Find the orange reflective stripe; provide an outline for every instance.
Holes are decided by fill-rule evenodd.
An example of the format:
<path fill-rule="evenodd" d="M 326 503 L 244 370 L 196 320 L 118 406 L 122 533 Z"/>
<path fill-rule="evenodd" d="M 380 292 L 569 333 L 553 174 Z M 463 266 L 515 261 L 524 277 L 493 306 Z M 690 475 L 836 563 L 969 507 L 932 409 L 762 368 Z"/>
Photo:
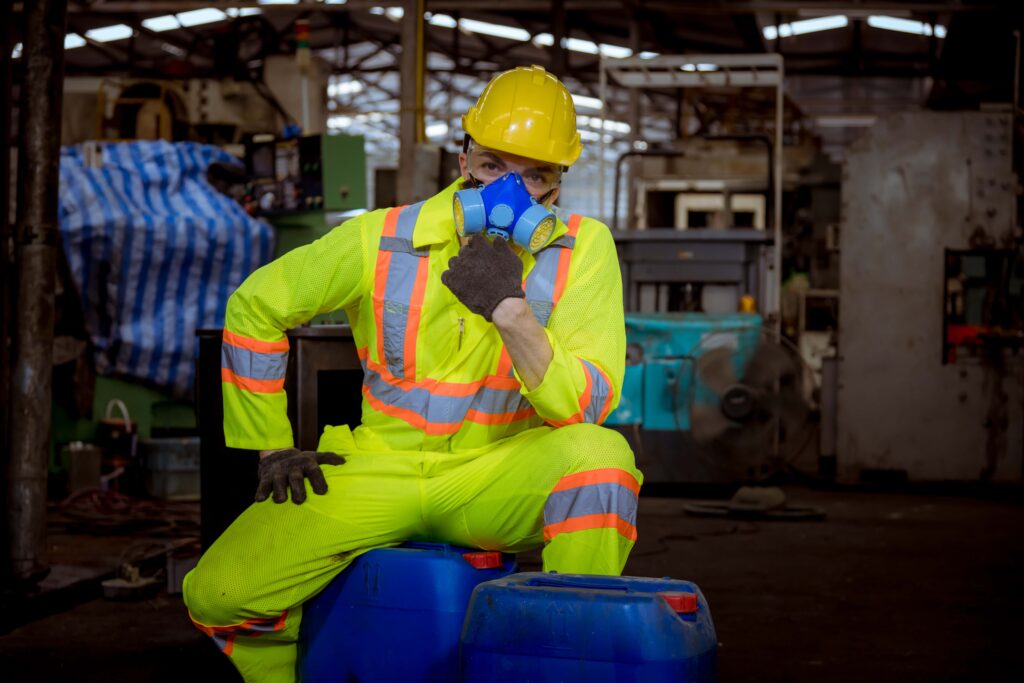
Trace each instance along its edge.
<path fill-rule="evenodd" d="M 549 525 L 544 527 L 544 540 L 549 541 L 559 534 L 564 533 L 594 529 L 613 528 L 617 530 L 619 534 L 631 541 L 635 541 L 637 537 L 637 528 L 614 513 L 605 513 L 603 514 L 594 514 L 571 518 L 564 521 Z"/>
<path fill-rule="evenodd" d="M 420 258 L 410 303 L 410 308 L 404 342 L 404 377 L 415 381 L 416 375 L 416 346 L 423 302 L 428 273 L 429 258 Z"/>
<path fill-rule="evenodd" d="M 494 375 L 489 375 L 479 380 L 464 383 L 444 382 L 429 378 L 424 378 L 418 381 L 396 377 L 389 372 L 385 364 L 372 360 L 368 355 L 366 347 L 357 349 L 358 357 L 371 369 L 378 373 L 388 384 L 404 388 L 419 387 L 438 395 L 455 397 L 470 396 L 474 394 L 482 387 L 496 389 L 518 391 L 522 385 L 513 377 Z"/>
<path fill-rule="evenodd" d="M 567 283 L 570 264 L 574 249 L 561 249 L 559 256 L 559 262 L 555 285 L 552 300 L 553 305 L 557 305 L 563 293 Z M 567 226 L 568 230 L 567 235 L 574 238 L 577 235 L 582 216 L 578 214 L 572 214 Z"/>
<path fill-rule="evenodd" d="M 609 388 L 609 391 L 606 397 L 599 416 L 597 424 L 603 424 L 611 410 L 612 405 L 613 393 L 614 390 L 607 375 L 599 367 L 598 370 L 602 375 Z"/>
<path fill-rule="evenodd" d="M 189 612 L 189 617 L 195 627 L 206 635 L 212 638 L 218 643 L 223 642 L 222 651 L 229 657 L 232 653 L 236 635 L 246 635 L 252 637 L 258 637 L 266 633 L 278 632 L 285 628 L 288 610 L 284 610 L 278 617 L 257 618 L 249 619 L 235 625 L 221 626 L 207 626 L 194 619 Z"/>
<path fill-rule="evenodd" d="M 375 285 L 372 298 L 376 331 L 376 349 L 378 361 L 384 361 L 384 331 L 383 327 L 384 313 L 384 289 L 383 284 L 379 288 Z M 379 251 L 375 271 L 375 281 L 381 283 L 386 282 L 386 277 L 390 267 L 391 252 Z"/>
<path fill-rule="evenodd" d="M 580 410 L 576 413 L 565 419 L 561 420 L 545 420 L 554 427 L 563 427 L 569 425 L 585 422 L 585 414 L 592 397 L 593 379 L 590 373 L 584 364 L 583 368 L 586 380 L 585 388 L 579 397 L 578 402 Z M 583 366 L 582 360 L 577 358 L 581 363 Z"/>
<path fill-rule="evenodd" d="M 567 236 L 576 237 L 583 216 L 579 214 L 571 214 L 569 222 L 567 224 Z"/>
<path fill-rule="evenodd" d="M 596 364 L 584 362 L 582 358 L 579 358 L 581 363 L 587 376 L 587 385 L 579 403 L 582 417 L 586 420 L 587 412 L 593 400 L 593 392 L 598 383 L 594 381 L 592 370 L 598 373 L 607 391 L 600 409 L 597 415 L 596 424 L 601 424 L 605 419 L 611 407 L 612 392 L 612 386 L 606 373 Z M 589 415 L 593 418 L 593 410 Z"/>
<path fill-rule="evenodd" d="M 580 415 L 581 419 L 582 419 L 592 400 L 592 392 L 594 384 L 593 377 L 586 366 L 581 359 L 577 358 L 583 368 L 586 380 L 584 390 L 579 399 Z"/>
<path fill-rule="evenodd" d="M 635 477 L 625 470 L 614 468 L 602 468 L 571 474 L 564 477 L 552 488 L 552 493 L 559 491 L 595 484 L 615 483 L 620 484 L 634 493 L 639 494 L 640 486 Z"/>
<path fill-rule="evenodd" d="M 225 329 L 223 331 L 223 341 L 230 345 L 258 353 L 277 353 L 289 351 L 289 343 L 287 337 L 277 341 L 266 341 L 254 339 L 237 334 Z"/>
<path fill-rule="evenodd" d="M 383 315 L 384 294 L 386 290 L 386 283 L 391 261 L 391 252 L 383 250 L 378 250 L 377 259 L 375 267 L 375 279 L 374 292 L 372 297 L 376 330 L 376 347 L 378 360 L 383 361 L 384 357 L 383 342 L 384 344 Z M 398 217 L 403 207 L 395 207 L 386 212 L 382 236 L 394 236 L 396 231 Z"/>
<path fill-rule="evenodd" d="M 385 216 L 385 218 L 382 235 L 385 236 L 394 236 L 396 231 L 398 216 L 405 207 L 407 205 L 402 205 L 389 209 Z"/>
<path fill-rule="evenodd" d="M 430 422 L 420 414 L 408 409 L 384 403 L 372 394 L 368 386 L 364 385 L 362 389 L 363 395 L 369 404 L 377 411 L 400 419 L 430 435 L 449 435 L 458 432 L 462 423 L 440 423 Z"/>
<path fill-rule="evenodd" d="M 261 380 L 249 378 L 237 375 L 227 368 L 221 368 L 221 374 L 222 382 L 231 384 L 243 390 L 255 393 L 276 393 L 284 390 L 285 378 L 270 380 Z"/>
<path fill-rule="evenodd" d="M 559 255 L 559 262 L 553 297 L 553 302 L 556 306 L 560 299 L 567 283 L 569 268 L 571 262 L 572 250 L 566 249 L 562 249 Z"/>
<path fill-rule="evenodd" d="M 512 361 L 507 349 L 507 347 L 503 346 L 501 352 L 495 374 L 498 376 L 508 376 L 512 374 Z"/>

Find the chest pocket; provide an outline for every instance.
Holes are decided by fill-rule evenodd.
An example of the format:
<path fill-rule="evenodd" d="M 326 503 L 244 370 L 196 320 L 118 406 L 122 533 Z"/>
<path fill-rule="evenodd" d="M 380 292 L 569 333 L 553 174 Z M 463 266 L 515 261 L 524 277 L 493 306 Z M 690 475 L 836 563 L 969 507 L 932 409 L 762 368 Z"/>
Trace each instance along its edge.
<path fill-rule="evenodd" d="M 376 282 L 373 295 L 377 331 L 378 357 L 386 366 L 389 373 L 396 378 L 416 381 L 416 343 L 428 273 L 429 250 L 415 250 L 413 243 L 413 231 L 423 202 L 392 210 L 386 216 L 377 259 Z M 378 280 L 384 274 L 384 282 Z"/>

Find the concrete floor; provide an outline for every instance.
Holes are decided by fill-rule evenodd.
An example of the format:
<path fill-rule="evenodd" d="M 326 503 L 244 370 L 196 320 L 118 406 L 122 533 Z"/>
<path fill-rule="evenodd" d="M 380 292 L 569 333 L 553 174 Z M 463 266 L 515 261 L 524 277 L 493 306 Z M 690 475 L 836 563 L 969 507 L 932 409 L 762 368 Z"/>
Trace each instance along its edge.
<path fill-rule="evenodd" d="M 829 515 L 825 522 L 758 522 L 688 518 L 683 512 L 684 499 L 644 497 L 641 501 L 638 543 L 625 573 L 691 579 L 701 586 L 710 603 L 720 642 L 719 664 L 721 681 L 1024 681 L 1024 508 L 1018 495 L 1000 500 L 946 496 L 789 490 L 790 502 L 823 506 Z M 0 640 L 3 679 L 14 681 L 123 681 L 238 680 L 228 664 L 207 640 L 191 629 L 179 598 L 164 594 L 146 602 L 126 604 L 96 600 L 19 628 Z"/>

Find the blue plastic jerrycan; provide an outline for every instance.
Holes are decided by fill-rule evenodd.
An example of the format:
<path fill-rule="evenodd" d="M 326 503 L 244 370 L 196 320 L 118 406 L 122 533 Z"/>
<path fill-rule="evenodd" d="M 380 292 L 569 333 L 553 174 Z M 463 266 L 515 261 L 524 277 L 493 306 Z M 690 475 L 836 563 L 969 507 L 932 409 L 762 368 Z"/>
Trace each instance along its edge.
<path fill-rule="evenodd" d="M 532 199 L 519 173 L 509 172 L 483 188 L 472 188 L 456 191 L 453 198 L 453 215 L 456 228 L 459 236 L 469 236 L 481 232 L 492 237 L 501 237 L 507 241 L 514 242 L 531 253 L 535 253 L 547 244 L 556 226 L 555 216 L 548 208 Z"/>
<path fill-rule="evenodd" d="M 397 681 L 450 683 L 457 680 L 459 637 L 472 591 L 478 584 L 509 575 L 516 570 L 514 556 L 435 543 L 408 543 L 401 547 L 371 550 L 358 558 L 323 591 L 303 607 L 299 647 L 299 666 L 302 683 L 378 682 L 387 683 Z"/>
<path fill-rule="evenodd" d="M 663 579 L 534 573 L 521 573 L 479 585 L 474 591 L 461 640 L 461 680 L 467 683 L 480 681 L 536 683 L 615 683 L 707 682 L 716 680 L 717 639 L 707 602 L 697 586 L 691 582 Z"/>

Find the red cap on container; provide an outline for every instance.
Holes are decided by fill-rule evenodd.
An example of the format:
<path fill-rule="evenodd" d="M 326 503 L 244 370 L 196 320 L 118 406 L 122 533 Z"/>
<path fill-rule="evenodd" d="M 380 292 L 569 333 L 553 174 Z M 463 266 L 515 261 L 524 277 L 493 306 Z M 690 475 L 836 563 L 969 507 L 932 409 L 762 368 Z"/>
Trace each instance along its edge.
<path fill-rule="evenodd" d="M 685 592 L 659 592 L 658 594 L 668 603 L 670 607 L 678 613 L 690 614 L 698 612 L 698 599 L 696 594 Z"/>
<path fill-rule="evenodd" d="M 464 559 L 477 569 L 486 569 L 499 568 L 503 565 L 502 554 L 496 551 L 481 551 L 477 552 L 471 552 L 463 554 Z"/>

